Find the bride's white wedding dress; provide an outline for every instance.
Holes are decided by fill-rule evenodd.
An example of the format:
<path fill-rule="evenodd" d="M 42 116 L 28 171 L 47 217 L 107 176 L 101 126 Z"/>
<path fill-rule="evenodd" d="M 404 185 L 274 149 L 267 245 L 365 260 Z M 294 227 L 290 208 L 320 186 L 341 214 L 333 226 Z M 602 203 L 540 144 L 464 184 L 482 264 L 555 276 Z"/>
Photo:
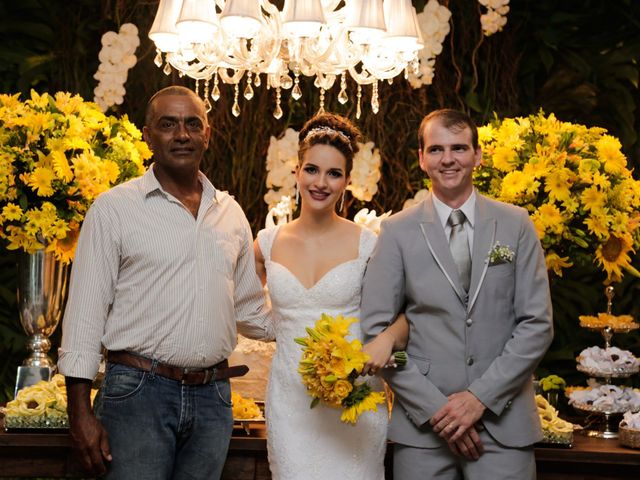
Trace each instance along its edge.
<path fill-rule="evenodd" d="M 376 241 L 375 234 L 364 228 L 361 233 L 358 258 L 338 265 L 325 274 L 315 285 L 307 289 L 286 267 L 271 260 L 271 248 L 280 227 L 259 231 L 258 241 L 265 260 L 268 288 L 273 310 L 277 346 L 271 367 L 266 400 L 266 419 L 268 434 L 268 457 L 273 480 L 383 480 L 388 412 L 385 405 L 378 405 L 378 412 L 365 412 L 355 425 L 340 422 L 341 411 L 321 404 L 310 410 L 311 397 L 307 394 L 297 370 L 302 350 L 293 338 L 306 336 L 305 327 L 312 327 L 322 313 L 358 317 L 362 279 L 365 267 Z M 377 377 L 367 377 L 374 390 L 381 390 L 383 385 Z M 351 331 L 354 337 L 361 335 L 358 324 L 352 324 Z"/>

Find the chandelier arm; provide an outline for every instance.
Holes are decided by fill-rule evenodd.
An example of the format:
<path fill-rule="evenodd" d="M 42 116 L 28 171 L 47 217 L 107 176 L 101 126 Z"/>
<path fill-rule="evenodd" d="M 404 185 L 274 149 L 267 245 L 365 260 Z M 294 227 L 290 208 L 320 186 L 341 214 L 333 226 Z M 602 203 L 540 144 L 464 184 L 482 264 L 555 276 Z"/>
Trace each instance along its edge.
<path fill-rule="evenodd" d="M 362 85 L 366 85 L 373 84 L 378 79 L 365 69 L 361 72 L 357 72 L 355 66 L 349 68 L 348 71 L 350 75 L 358 84 Z"/>
<path fill-rule="evenodd" d="M 203 80 L 209 78 L 213 73 L 215 67 L 196 60 L 189 62 L 182 60 L 179 55 L 172 53 L 167 53 L 165 59 L 175 69 L 196 80 Z"/>
<path fill-rule="evenodd" d="M 247 70 L 243 70 L 245 69 L 239 70 L 235 70 L 233 75 L 230 76 L 228 73 L 228 69 L 224 67 L 218 67 L 217 72 L 219 77 L 224 83 L 229 84 L 238 84 Z"/>

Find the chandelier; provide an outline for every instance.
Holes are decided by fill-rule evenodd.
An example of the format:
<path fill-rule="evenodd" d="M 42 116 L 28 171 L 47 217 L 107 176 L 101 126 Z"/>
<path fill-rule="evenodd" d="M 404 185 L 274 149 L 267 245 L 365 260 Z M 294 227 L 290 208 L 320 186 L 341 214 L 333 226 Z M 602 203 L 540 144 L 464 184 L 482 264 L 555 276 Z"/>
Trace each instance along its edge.
<path fill-rule="evenodd" d="M 283 114 L 281 106 L 282 90 L 290 90 L 293 100 L 301 99 L 300 75 L 314 77 L 314 86 L 319 89 L 320 112 L 324 111 L 325 92 L 336 84 L 340 86 L 338 101 L 342 104 L 348 103 L 347 80 L 349 76 L 357 85 L 357 119 L 361 116 L 362 88 L 371 87 L 371 109 L 376 114 L 379 109 L 378 82 L 386 80 L 390 83 L 403 71 L 405 76 L 418 69 L 417 53 L 423 46 L 415 9 L 409 0 L 285 0 L 283 12 L 268 0 L 161 0 L 149 36 L 158 50 L 154 63 L 169 75 L 173 69 L 195 80 L 197 93 L 201 82 L 204 86 L 204 101 L 208 112 L 211 108 L 210 99 L 218 101 L 222 82 L 234 87 L 233 116 L 240 116 L 239 94 L 242 87 L 244 99 L 251 100 L 255 88 L 265 82 L 267 88 L 275 90 L 275 107 L 272 115 L 278 120 Z"/>

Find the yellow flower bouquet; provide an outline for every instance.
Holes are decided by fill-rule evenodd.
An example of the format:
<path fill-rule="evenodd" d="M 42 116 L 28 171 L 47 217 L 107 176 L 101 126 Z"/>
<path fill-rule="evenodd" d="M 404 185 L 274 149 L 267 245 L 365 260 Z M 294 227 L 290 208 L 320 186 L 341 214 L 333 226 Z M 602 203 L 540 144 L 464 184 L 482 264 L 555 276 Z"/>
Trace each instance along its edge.
<path fill-rule="evenodd" d="M 482 165 L 475 171 L 475 180 L 479 190 L 494 198 L 526 208 L 529 212 L 545 250 L 547 267 L 561 277 L 563 270 L 575 264 L 594 263 L 607 274 L 606 283 L 621 281 L 624 270 L 640 277 L 639 273 L 631 264 L 630 254 L 640 245 L 640 182 L 633 178 L 619 141 L 603 129 L 560 121 L 552 114 L 548 116 L 540 113 L 527 117 L 496 119 L 493 123 L 479 128 L 479 141 L 483 151 Z"/>
<path fill-rule="evenodd" d="M 374 392 L 366 381 L 356 381 L 369 356 L 362 351 L 361 341 L 348 339 L 350 324 L 357 322 L 357 318 L 346 318 L 340 315 L 333 317 L 323 314 L 313 328 L 307 328 L 307 337 L 294 339 L 297 343 L 304 347 L 298 370 L 309 394 L 313 397 L 311 409 L 321 402 L 335 408 L 342 408 L 341 422 L 355 424 L 359 416 L 366 411 L 377 411 L 377 405 L 385 402 L 385 392 Z"/>
<path fill-rule="evenodd" d="M 124 116 L 120 118 L 104 115 L 94 103 L 86 102 L 79 96 L 63 92 L 39 95 L 33 90 L 28 100 L 22 102 L 18 95 L 0 95 L 0 238 L 5 240 L 8 249 L 21 249 L 29 253 L 44 248 L 53 252 L 57 259 L 66 264 L 72 260 L 80 225 L 88 208 L 97 195 L 117 184 L 144 173 L 144 161 L 151 158 L 151 152 L 142 138 L 141 132 Z"/>

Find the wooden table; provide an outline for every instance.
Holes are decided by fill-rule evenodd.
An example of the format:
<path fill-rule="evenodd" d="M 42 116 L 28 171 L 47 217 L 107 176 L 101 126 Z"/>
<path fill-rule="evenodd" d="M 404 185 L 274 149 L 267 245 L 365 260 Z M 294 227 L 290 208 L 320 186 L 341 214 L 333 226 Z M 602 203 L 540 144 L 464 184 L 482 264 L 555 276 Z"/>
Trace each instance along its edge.
<path fill-rule="evenodd" d="M 578 480 L 612 479 L 640 479 L 640 451 L 621 447 L 616 440 L 605 440 L 587 437 L 577 434 L 572 449 L 538 447 L 535 451 L 538 469 L 538 480 Z M 0 419 L 0 477 L 82 477 L 82 472 L 70 453 L 70 441 L 68 433 L 5 433 Z M 266 433 L 262 424 L 250 424 L 250 435 L 239 429 L 234 431 L 223 475 L 223 480 L 270 480 L 266 453 Z M 388 475 L 386 479 L 391 480 L 390 467 L 391 454 L 387 458 Z"/>

